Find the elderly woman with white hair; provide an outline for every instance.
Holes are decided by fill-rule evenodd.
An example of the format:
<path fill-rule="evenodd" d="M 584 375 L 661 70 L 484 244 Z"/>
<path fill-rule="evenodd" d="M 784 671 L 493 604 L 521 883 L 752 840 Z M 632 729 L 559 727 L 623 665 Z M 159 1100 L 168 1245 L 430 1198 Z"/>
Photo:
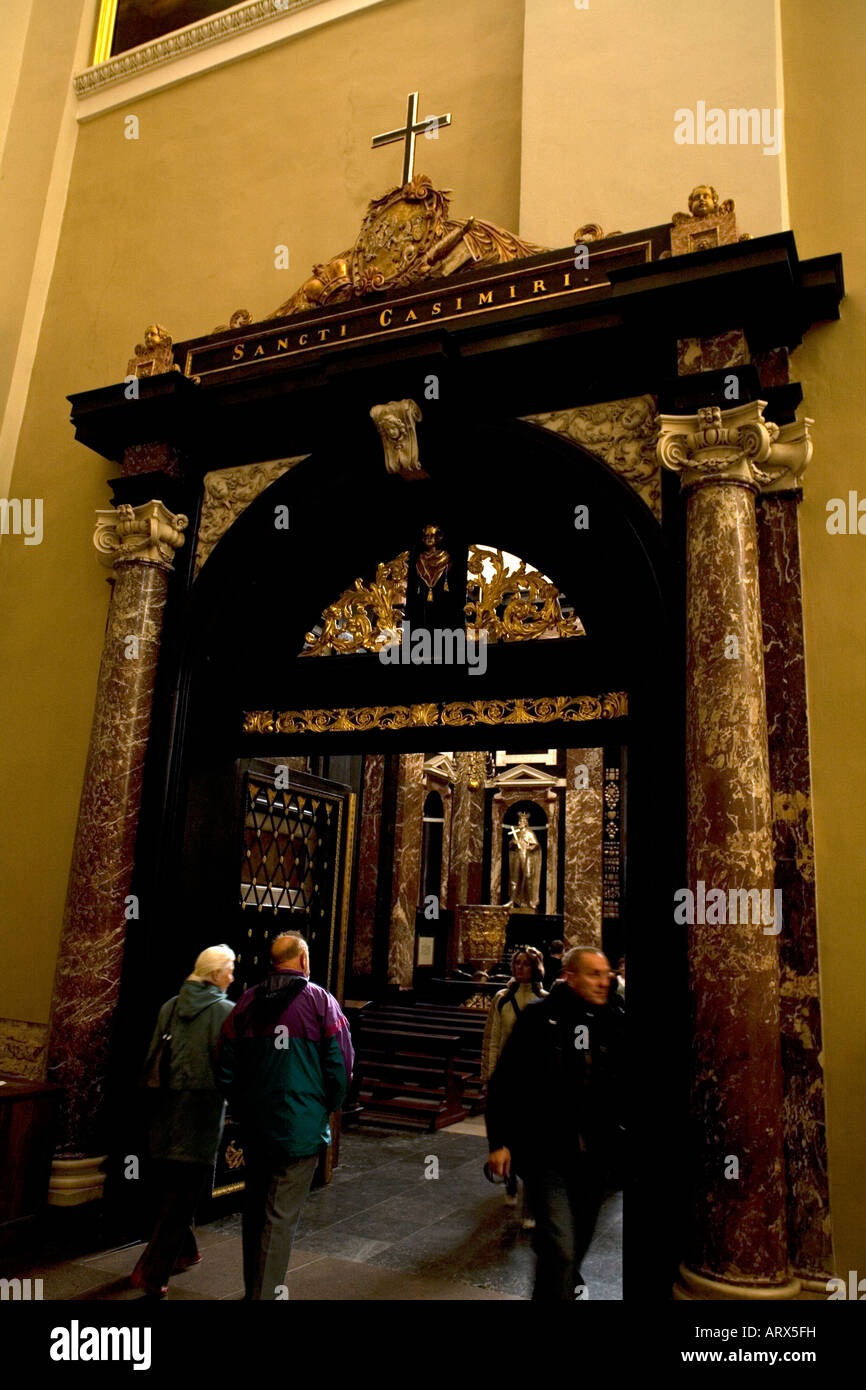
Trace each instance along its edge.
<path fill-rule="evenodd" d="M 144 1066 L 144 1077 L 154 1101 L 150 1127 L 150 1154 L 154 1162 L 156 1213 L 152 1236 L 130 1277 L 130 1283 L 152 1297 L 165 1297 L 169 1275 L 183 1272 L 200 1261 L 193 1226 L 194 1210 L 211 1177 L 224 1122 L 225 1103 L 213 1079 L 222 1024 L 234 1006 L 225 993 L 234 977 L 235 953 L 223 944 L 202 951 L 179 993 L 162 1006 Z"/>

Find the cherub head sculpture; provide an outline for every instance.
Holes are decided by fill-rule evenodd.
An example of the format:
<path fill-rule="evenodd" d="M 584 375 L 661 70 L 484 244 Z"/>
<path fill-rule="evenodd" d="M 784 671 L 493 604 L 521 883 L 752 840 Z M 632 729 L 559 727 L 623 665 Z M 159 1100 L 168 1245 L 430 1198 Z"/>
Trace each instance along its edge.
<path fill-rule="evenodd" d="M 705 217 L 719 211 L 719 197 L 714 187 L 707 185 L 697 185 L 691 191 L 688 201 L 689 210 L 693 217 L 698 218 Z"/>
<path fill-rule="evenodd" d="M 144 334 L 144 342 L 146 349 L 153 350 L 159 347 L 167 347 L 171 345 L 171 339 L 165 328 L 158 324 L 152 324 L 147 327 Z"/>

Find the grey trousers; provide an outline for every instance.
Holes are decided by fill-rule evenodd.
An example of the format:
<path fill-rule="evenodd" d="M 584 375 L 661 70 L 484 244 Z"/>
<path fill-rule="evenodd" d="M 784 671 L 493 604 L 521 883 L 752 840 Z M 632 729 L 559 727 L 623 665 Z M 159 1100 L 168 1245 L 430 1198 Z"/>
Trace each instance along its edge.
<path fill-rule="evenodd" d="M 245 1155 L 245 1201 L 242 1223 L 242 1236 L 245 1294 L 245 1300 L 273 1301 L 287 1297 L 285 1281 L 295 1233 L 318 1162 L 318 1155 L 281 1160 L 264 1159 L 247 1151 Z"/>

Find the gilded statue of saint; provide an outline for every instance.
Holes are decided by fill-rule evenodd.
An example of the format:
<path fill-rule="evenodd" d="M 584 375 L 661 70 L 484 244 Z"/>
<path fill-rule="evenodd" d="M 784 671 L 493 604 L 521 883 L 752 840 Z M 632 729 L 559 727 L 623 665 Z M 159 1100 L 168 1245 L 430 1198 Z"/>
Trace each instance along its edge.
<path fill-rule="evenodd" d="M 528 825 L 528 812 L 522 810 L 518 815 L 518 825 L 506 827 L 511 838 L 509 849 L 509 888 L 511 904 L 515 910 L 537 911 L 538 907 L 541 864 L 541 847 L 535 833 Z"/>
<path fill-rule="evenodd" d="M 447 550 L 442 548 L 443 534 L 437 525 L 428 525 L 423 528 L 422 535 L 423 548 L 416 561 L 416 572 L 427 587 L 427 602 L 433 602 L 433 591 L 444 576 L 443 590 L 448 593 L 448 584 L 447 575 L 451 565 L 451 558 Z"/>

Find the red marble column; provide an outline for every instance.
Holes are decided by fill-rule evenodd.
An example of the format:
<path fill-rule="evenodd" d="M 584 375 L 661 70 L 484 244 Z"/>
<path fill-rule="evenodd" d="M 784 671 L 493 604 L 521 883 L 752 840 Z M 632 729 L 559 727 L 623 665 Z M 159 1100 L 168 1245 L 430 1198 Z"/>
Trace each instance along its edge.
<path fill-rule="evenodd" d="M 696 1141 L 694 1197 L 695 1214 L 690 1251 L 674 1294 L 677 1299 L 790 1299 L 801 1289 L 788 1270 L 785 1207 L 783 1093 L 779 1022 L 779 973 L 777 925 L 744 911 L 742 897 L 731 913 L 732 892 L 774 890 L 774 862 L 755 501 L 779 429 L 764 422 L 760 401 L 723 412 L 713 407 L 685 417 L 663 416 L 659 452 L 662 464 L 679 472 L 687 500 L 687 704 L 688 885 L 695 899 L 689 934 L 689 970 L 695 1023 L 692 1095 Z M 717 892 L 713 911 L 701 910 L 701 897 Z"/>
<path fill-rule="evenodd" d="M 101 1195 L 95 1157 L 103 1146 L 101 1111 L 113 1017 L 118 999 L 123 951 L 128 922 L 135 920 L 135 904 L 128 901 L 164 606 L 173 552 L 182 544 L 187 518 L 169 513 L 159 501 L 132 508 L 127 504 L 99 514 L 95 543 L 101 559 L 114 568 L 115 580 L 100 666 L 95 709 L 74 845 L 52 1000 L 48 1077 L 64 1088 L 65 1101 L 58 1157 L 62 1164 L 53 1199 L 65 1204 Z M 79 1172 L 70 1176 L 70 1160 L 79 1162 Z"/>
<path fill-rule="evenodd" d="M 798 520 L 799 490 L 789 488 L 763 495 L 758 507 L 761 599 L 766 677 L 776 885 L 784 894 L 786 930 L 780 936 L 782 1057 L 784 1081 L 784 1126 L 787 1169 L 787 1224 L 791 1267 L 810 1297 L 826 1298 L 826 1285 L 833 1269 L 825 1125 L 824 1081 L 821 1061 L 822 1035 L 807 708 Z"/>

